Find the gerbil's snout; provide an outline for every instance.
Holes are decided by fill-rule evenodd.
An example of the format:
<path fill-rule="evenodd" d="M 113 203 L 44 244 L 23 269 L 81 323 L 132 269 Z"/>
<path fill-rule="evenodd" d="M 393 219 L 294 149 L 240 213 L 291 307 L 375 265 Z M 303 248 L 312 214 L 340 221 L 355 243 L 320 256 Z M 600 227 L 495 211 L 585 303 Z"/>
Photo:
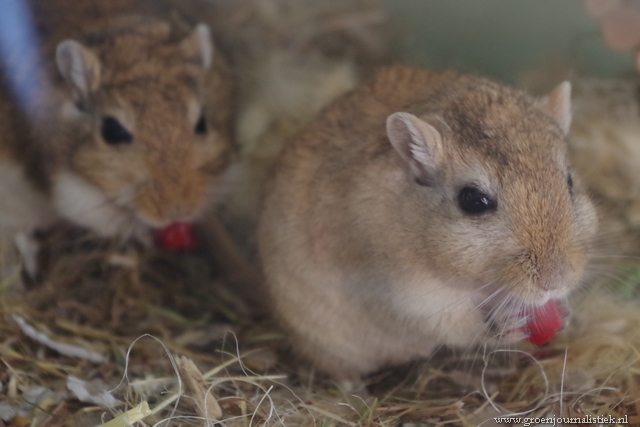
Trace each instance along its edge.
<path fill-rule="evenodd" d="M 140 218 L 151 225 L 158 227 L 162 227 L 174 222 L 190 222 L 195 218 L 203 206 L 206 195 L 205 188 L 201 185 L 192 187 L 173 185 L 168 188 L 158 183 L 150 183 L 148 187 L 145 191 L 141 191 L 136 199 L 137 213 Z"/>
<path fill-rule="evenodd" d="M 178 164 L 169 165 L 165 168 L 161 167 L 149 177 L 136 194 L 135 205 L 139 217 L 154 226 L 162 227 L 174 222 L 191 222 L 206 205 L 211 184 L 210 177 L 194 169 L 193 164 L 186 159 Z"/>
<path fill-rule="evenodd" d="M 562 259 L 554 259 L 549 261 L 545 271 L 542 275 L 543 280 L 540 281 L 539 286 L 543 291 L 558 291 L 568 286 L 570 286 L 573 281 L 575 269 L 569 261 Z"/>
<path fill-rule="evenodd" d="M 158 107 L 154 111 L 156 117 L 167 117 L 167 126 L 153 126 L 150 118 L 146 126 L 139 129 L 139 147 L 147 153 L 142 158 L 143 179 L 139 183 L 134 202 L 134 208 L 139 218 L 154 227 L 163 227 L 174 222 L 192 222 L 212 200 L 211 194 L 214 190 L 216 178 L 220 173 L 212 173 L 205 166 L 225 159 L 224 144 L 220 144 L 214 138 L 214 133 L 206 127 L 206 123 L 202 117 L 193 126 L 186 121 L 173 122 L 180 112 Z"/>
<path fill-rule="evenodd" d="M 584 270 L 588 255 L 588 244 L 593 227 L 591 219 L 590 206 L 579 193 L 571 193 L 576 191 L 568 181 L 566 175 L 550 168 L 544 169 L 544 165 L 539 165 L 538 169 L 531 168 L 527 172 L 532 176 L 546 174 L 549 178 L 545 181 L 541 179 L 533 181 L 518 180 L 517 175 L 511 181 L 516 189 L 512 192 L 508 192 L 504 198 L 510 220 L 514 225 L 511 229 L 514 244 L 510 250 L 514 258 L 512 267 L 508 267 L 511 282 L 520 284 L 517 292 L 525 302 L 536 304 L 544 303 L 550 298 L 555 299 L 565 297 L 577 286 Z"/>
<path fill-rule="evenodd" d="M 577 254 L 561 254 L 557 252 L 548 251 L 548 253 L 542 256 L 538 256 L 534 251 L 529 250 L 522 253 L 518 258 L 518 265 L 525 271 L 532 286 L 533 293 L 541 293 L 555 297 L 563 296 L 567 291 L 571 290 L 578 280 L 583 266 L 583 262 L 582 257 Z"/>

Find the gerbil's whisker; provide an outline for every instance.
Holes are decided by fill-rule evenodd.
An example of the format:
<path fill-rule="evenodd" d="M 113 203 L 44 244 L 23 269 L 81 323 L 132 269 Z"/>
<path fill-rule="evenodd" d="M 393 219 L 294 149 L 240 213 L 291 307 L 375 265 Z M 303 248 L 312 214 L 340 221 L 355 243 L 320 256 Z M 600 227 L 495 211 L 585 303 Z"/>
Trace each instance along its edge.
<path fill-rule="evenodd" d="M 640 256 L 627 255 L 605 254 L 599 255 L 601 254 L 599 254 L 590 255 L 591 260 L 592 259 L 622 259 L 627 260 L 636 261 L 640 260 Z"/>
<path fill-rule="evenodd" d="M 478 310 L 480 309 L 494 298 L 501 293 L 505 291 L 505 289 L 503 288 L 498 288 L 495 292 L 491 294 L 477 305 L 476 308 Z M 493 310 L 494 309 L 490 310 L 493 311 Z"/>
<path fill-rule="evenodd" d="M 586 288 L 599 287 L 605 286 L 607 289 L 620 288 L 632 290 L 636 288 L 639 281 L 635 276 L 626 276 L 619 272 L 613 272 L 602 269 L 598 270 L 594 269 L 589 269 L 587 272 L 598 278 L 595 280 L 590 280 L 585 286 Z"/>

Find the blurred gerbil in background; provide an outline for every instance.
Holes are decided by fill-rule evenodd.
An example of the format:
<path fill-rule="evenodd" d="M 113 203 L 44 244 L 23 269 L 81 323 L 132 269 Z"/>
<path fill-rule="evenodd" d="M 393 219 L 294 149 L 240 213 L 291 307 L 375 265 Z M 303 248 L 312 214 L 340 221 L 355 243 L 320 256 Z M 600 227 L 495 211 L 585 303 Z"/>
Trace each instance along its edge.
<path fill-rule="evenodd" d="M 10 207 L 20 203 L 5 204 L 1 217 L 2 224 L 45 225 L 42 218 L 48 212 L 106 236 L 139 236 L 151 229 L 164 227 L 174 222 L 190 222 L 213 202 L 221 179 L 231 158 L 231 79 L 221 55 L 216 52 L 209 27 L 203 23 L 188 33 L 144 12 L 141 2 L 69 2 L 59 1 L 21 3 L 37 31 L 24 50 L 10 49 L 11 39 L 5 40 L 3 64 L 2 127 L 2 173 L 13 178 L 2 183 L 15 186 L 1 190 L 7 200 L 18 199 L 26 204 L 39 199 L 33 206 Z"/>

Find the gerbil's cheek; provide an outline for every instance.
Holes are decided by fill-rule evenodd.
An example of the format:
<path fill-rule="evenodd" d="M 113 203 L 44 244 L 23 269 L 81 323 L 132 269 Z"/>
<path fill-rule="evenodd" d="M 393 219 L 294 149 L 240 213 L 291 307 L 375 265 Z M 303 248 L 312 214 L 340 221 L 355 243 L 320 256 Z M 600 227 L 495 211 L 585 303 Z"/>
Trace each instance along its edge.
<path fill-rule="evenodd" d="M 58 173 L 54 180 L 54 202 L 56 209 L 60 216 L 76 224 L 89 228 L 103 236 L 114 236 L 130 225 L 130 218 L 124 211 L 113 204 L 112 200 L 106 197 L 103 192 L 75 174 L 68 172 Z"/>
<path fill-rule="evenodd" d="M 214 131 L 212 129 L 207 136 L 205 141 L 196 142 L 194 160 L 195 158 L 194 168 L 206 174 L 216 176 L 222 174 L 230 164 L 232 157 L 232 152 L 231 147 L 227 141 Z"/>
<path fill-rule="evenodd" d="M 576 198 L 576 216 L 579 226 L 580 233 L 583 237 L 583 242 L 589 243 L 596 234 L 598 227 L 598 216 L 595 207 L 589 198 L 583 194 Z"/>

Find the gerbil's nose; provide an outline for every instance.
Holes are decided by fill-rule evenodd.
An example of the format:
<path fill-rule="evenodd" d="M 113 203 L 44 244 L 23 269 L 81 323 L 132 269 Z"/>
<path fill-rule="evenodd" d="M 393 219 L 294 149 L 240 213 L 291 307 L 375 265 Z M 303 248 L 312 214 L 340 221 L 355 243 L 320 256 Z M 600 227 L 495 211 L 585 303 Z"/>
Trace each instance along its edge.
<path fill-rule="evenodd" d="M 556 251 L 547 249 L 547 253 L 541 254 L 537 251 L 532 250 L 528 251 L 523 251 L 518 257 L 518 269 L 522 272 L 524 272 L 532 286 L 543 291 L 548 292 L 558 291 L 570 288 L 574 286 L 578 277 L 578 267 L 576 264 L 580 261 L 571 258 L 571 254 L 565 254 L 560 251 Z"/>
<path fill-rule="evenodd" d="M 150 223 L 162 226 L 175 222 L 191 222 L 206 202 L 207 190 L 206 182 L 197 180 L 174 180 L 162 179 L 151 181 L 143 190 L 138 193 L 136 200 L 136 207 L 139 215 Z"/>
<path fill-rule="evenodd" d="M 180 201 L 173 203 L 164 203 L 160 206 L 155 203 L 150 203 L 139 207 L 138 213 L 141 217 L 157 227 L 164 227 L 170 224 L 175 223 L 192 222 L 196 209 Z"/>
<path fill-rule="evenodd" d="M 167 213 L 167 217 L 173 222 L 178 222 L 183 221 L 190 220 L 192 215 L 192 209 L 184 203 L 179 203 L 174 205 L 173 205 Z"/>
<path fill-rule="evenodd" d="M 546 291 L 554 291 L 562 289 L 572 285 L 575 277 L 575 268 L 569 260 L 559 257 L 554 257 L 545 262 L 544 265 L 539 265 L 538 268 L 540 277 L 539 286 Z"/>

